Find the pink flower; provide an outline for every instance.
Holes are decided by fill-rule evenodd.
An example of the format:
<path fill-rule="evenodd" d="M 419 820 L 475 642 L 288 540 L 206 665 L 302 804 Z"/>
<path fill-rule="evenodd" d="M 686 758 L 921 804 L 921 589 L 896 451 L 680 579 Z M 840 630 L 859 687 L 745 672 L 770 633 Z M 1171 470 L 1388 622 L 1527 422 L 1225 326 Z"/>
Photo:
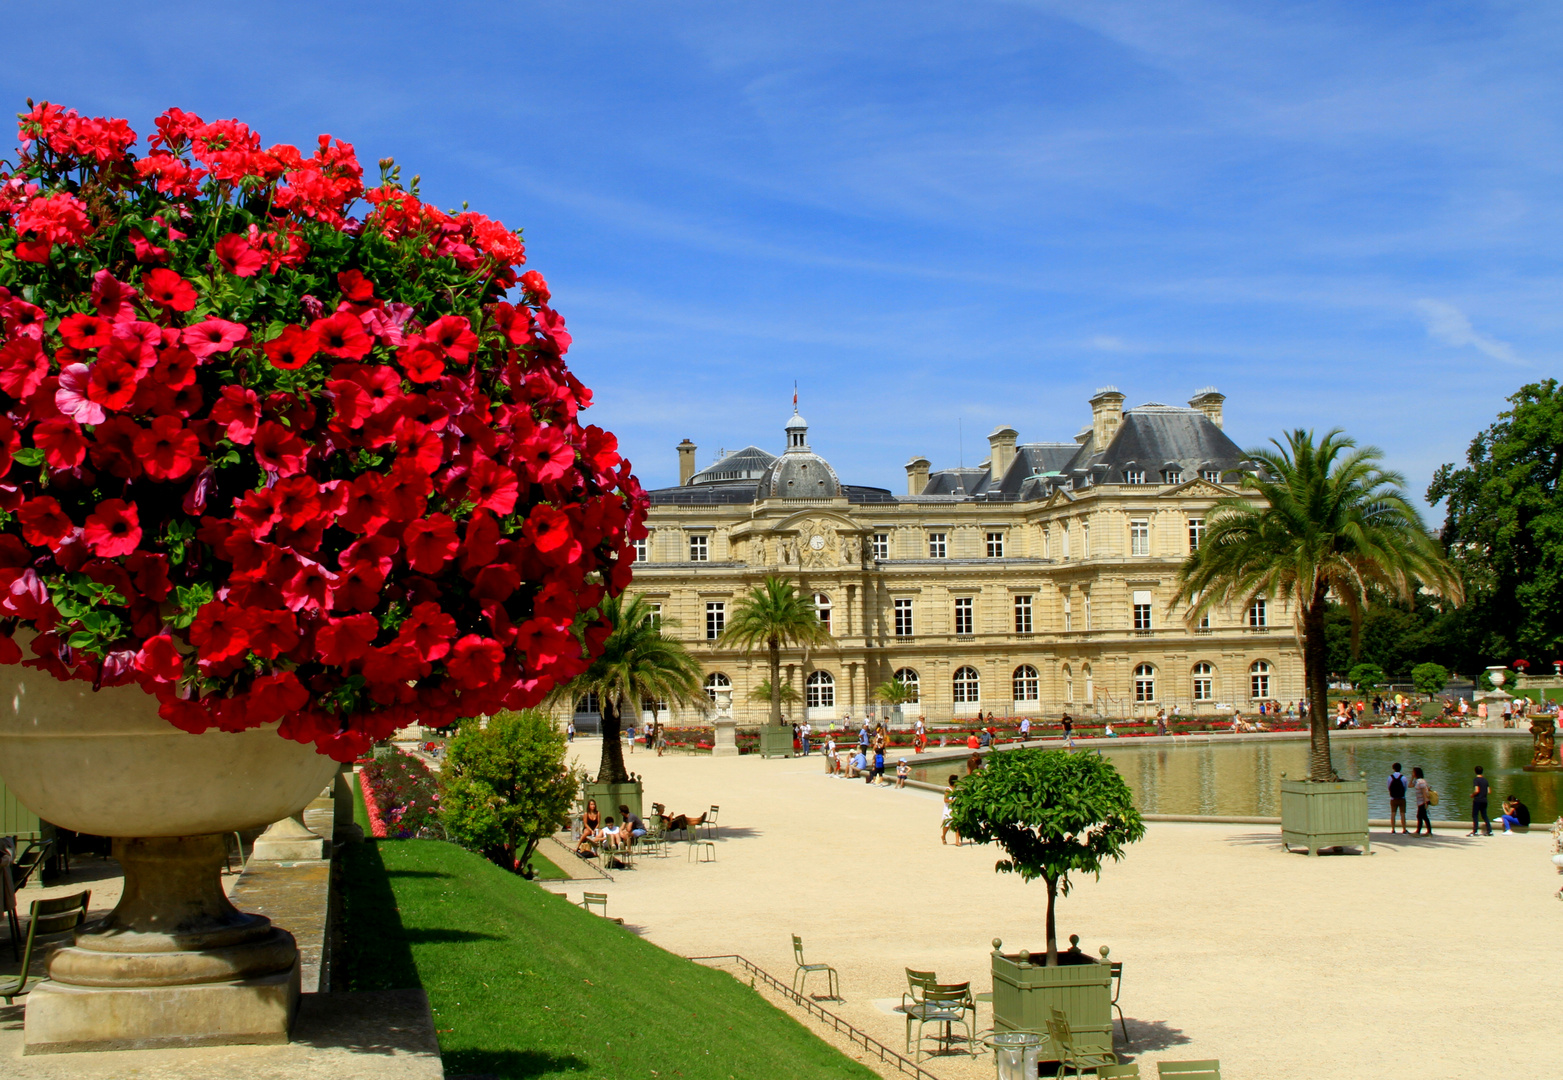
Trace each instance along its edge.
<path fill-rule="evenodd" d="M 103 423 L 108 415 L 103 407 L 88 397 L 91 374 L 91 370 L 86 364 L 76 363 L 65 366 L 60 375 L 60 386 L 55 395 L 55 405 L 60 412 L 82 424 L 96 425 Z"/>

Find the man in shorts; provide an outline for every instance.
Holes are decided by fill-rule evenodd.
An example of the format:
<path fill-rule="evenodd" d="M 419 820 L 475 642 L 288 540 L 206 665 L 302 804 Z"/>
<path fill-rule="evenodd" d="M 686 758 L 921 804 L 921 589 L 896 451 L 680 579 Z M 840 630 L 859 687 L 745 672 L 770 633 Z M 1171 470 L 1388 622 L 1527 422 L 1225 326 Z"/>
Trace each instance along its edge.
<path fill-rule="evenodd" d="M 1399 815 L 1401 834 L 1407 834 L 1406 803 L 1407 782 L 1401 771 L 1401 763 L 1395 762 L 1387 782 L 1390 807 L 1391 834 L 1395 833 L 1395 822 L 1397 811 Z"/>

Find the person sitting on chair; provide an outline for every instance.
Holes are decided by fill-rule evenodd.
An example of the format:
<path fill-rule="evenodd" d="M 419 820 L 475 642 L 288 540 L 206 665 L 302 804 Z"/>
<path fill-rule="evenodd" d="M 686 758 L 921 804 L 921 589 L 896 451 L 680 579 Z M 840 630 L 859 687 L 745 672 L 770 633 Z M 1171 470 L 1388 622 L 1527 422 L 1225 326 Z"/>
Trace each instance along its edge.
<path fill-rule="evenodd" d="M 624 824 L 620 831 L 626 846 L 634 840 L 645 836 L 647 831 L 645 823 L 639 816 L 633 813 L 627 805 L 620 804 L 619 811 Z"/>

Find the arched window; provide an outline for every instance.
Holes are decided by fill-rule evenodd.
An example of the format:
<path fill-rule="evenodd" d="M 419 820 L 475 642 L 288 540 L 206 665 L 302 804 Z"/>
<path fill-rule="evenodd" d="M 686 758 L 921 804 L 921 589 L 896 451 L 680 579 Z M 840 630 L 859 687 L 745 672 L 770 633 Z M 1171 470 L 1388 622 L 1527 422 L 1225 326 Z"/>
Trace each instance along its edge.
<path fill-rule="evenodd" d="M 706 694 L 713 703 L 717 701 L 717 690 L 722 689 L 731 689 L 731 682 L 728 676 L 720 672 L 714 672 L 707 676 L 704 685 Z"/>
<path fill-rule="evenodd" d="M 824 593 L 814 593 L 813 600 L 816 613 L 821 624 L 827 633 L 831 632 L 831 618 L 832 606 L 830 596 Z"/>
<path fill-rule="evenodd" d="M 1153 666 L 1147 663 L 1138 665 L 1134 670 L 1134 700 L 1138 703 L 1150 703 L 1156 701 L 1155 670 Z"/>
<path fill-rule="evenodd" d="M 974 704 L 980 702 L 980 676 L 974 667 L 964 666 L 956 670 L 953 677 L 953 701 L 958 704 Z"/>
<path fill-rule="evenodd" d="M 834 677 L 827 671 L 815 671 L 809 675 L 806 681 L 806 708 L 834 708 Z"/>
<path fill-rule="evenodd" d="M 1084 682 L 1084 702 L 1087 704 L 1094 704 L 1094 679 L 1092 669 L 1089 664 L 1082 664 L 1082 675 Z"/>
<path fill-rule="evenodd" d="M 1194 666 L 1192 674 L 1192 696 L 1194 701 L 1214 701 L 1214 669 L 1212 665 L 1202 661 Z"/>
<path fill-rule="evenodd" d="M 1062 673 L 1064 689 L 1064 699 L 1066 703 L 1072 704 L 1074 701 L 1074 680 L 1072 670 L 1069 664 L 1065 664 L 1062 669 Z"/>
<path fill-rule="evenodd" d="M 1270 685 L 1271 666 L 1266 662 L 1261 660 L 1255 662 L 1250 666 L 1251 686 L 1251 697 L 1255 699 L 1267 699 L 1271 698 Z"/>
<path fill-rule="evenodd" d="M 909 692 L 906 704 L 917 704 L 920 700 L 920 685 L 918 672 L 914 669 L 908 668 L 901 668 L 894 672 L 893 679 L 904 686 Z"/>
<path fill-rule="evenodd" d="M 597 693 L 588 693 L 579 698 L 576 703 L 575 712 L 579 714 L 600 714 L 599 701 Z"/>
<path fill-rule="evenodd" d="M 1013 677 L 1013 699 L 1017 702 L 1034 702 L 1039 700 L 1039 678 L 1037 670 L 1029 665 L 1021 665 L 1014 670 Z"/>

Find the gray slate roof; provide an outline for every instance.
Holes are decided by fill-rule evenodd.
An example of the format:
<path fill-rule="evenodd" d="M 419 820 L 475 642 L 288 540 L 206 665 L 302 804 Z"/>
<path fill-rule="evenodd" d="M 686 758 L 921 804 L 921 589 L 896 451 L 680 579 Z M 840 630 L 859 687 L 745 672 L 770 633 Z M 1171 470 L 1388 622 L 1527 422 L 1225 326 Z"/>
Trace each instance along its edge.
<path fill-rule="evenodd" d="M 767 468 L 777 460 L 776 456 L 752 445 L 740 450 L 726 454 L 710 466 L 695 473 L 689 482 L 693 486 L 733 480 L 759 480 Z"/>

